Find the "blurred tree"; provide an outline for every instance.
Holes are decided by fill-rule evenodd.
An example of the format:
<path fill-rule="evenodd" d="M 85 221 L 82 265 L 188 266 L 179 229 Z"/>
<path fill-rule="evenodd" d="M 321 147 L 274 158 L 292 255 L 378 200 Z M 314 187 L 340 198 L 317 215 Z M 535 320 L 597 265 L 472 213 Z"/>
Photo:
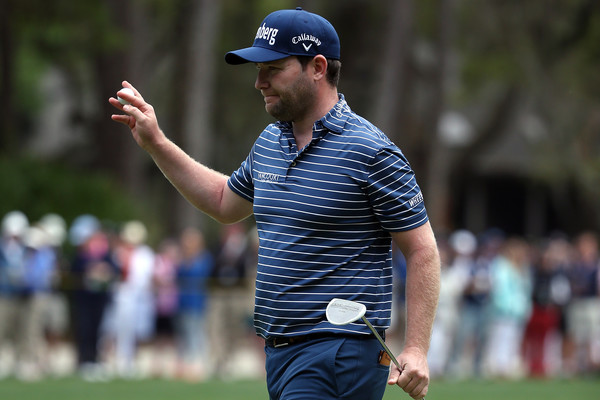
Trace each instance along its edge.
<path fill-rule="evenodd" d="M 115 86 L 131 63 L 124 57 L 128 44 L 124 32 L 116 23 L 126 26 L 129 20 L 125 17 L 134 11 L 119 2 L 88 1 L 74 3 L 60 0 L 49 2 L 37 0 L 1 1 L 0 15 L 2 75 L 1 95 L 2 107 L 0 138 L 2 145 L 0 153 L 6 157 L 4 171 L 13 171 L 13 176 L 3 175 L 2 187 L 12 187 L 12 193 L 22 197 L 4 196 L 1 209 L 19 203 L 25 212 L 35 214 L 40 208 L 70 216 L 74 210 L 109 210 L 112 206 L 100 207 L 85 194 L 94 192 L 78 179 L 71 179 L 69 201 L 54 201 L 62 195 L 66 195 L 64 183 L 74 176 L 66 170 L 47 166 L 52 173 L 43 174 L 43 170 L 29 169 L 39 174 L 24 175 L 16 172 L 24 169 L 22 159 L 34 157 L 47 162 L 58 161 L 69 167 L 82 168 L 90 173 L 90 184 L 102 182 L 102 172 L 124 187 L 136 181 L 137 172 L 130 161 L 135 159 L 130 139 L 110 123 L 106 99 L 115 92 Z M 54 128 L 80 135 L 54 146 L 52 135 Z M 42 99 L 41 92 L 48 77 L 62 88 Z M 116 201 L 115 190 L 111 189 L 111 193 L 97 198 L 112 199 L 115 204 L 131 202 L 126 193 L 121 193 L 122 201 Z M 114 216 L 134 215 L 132 207 L 122 207 Z M 16 190 L 14 178 L 27 179 L 18 186 L 31 191 Z M 56 115 L 48 114 L 45 110 L 57 111 L 55 104 L 61 104 Z M 51 144 L 59 151 L 48 153 L 47 144 Z M 30 165 L 41 165 L 38 160 L 32 160 Z M 82 201 L 78 207 L 72 204 L 78 199 Z M 106 189 L 106 185 L 100 185 L 98 190 Z M 48 210 L 48 206 L 55 206 L 55 210 Z M 38 176 L 51 179 L 46 181 Z"/>
<path fill-rule="evenodd" d="M 94 152 L 91 167 L 107 171 L 125 187 L 131 186 L 135 187 L 140 173 L 136 159 L 137 149 L 123 127 L 118 126 L 108 117 L 116 110 L 108 103 L 107 99 L 115 94 L 120 87 L 123 77 L 130 76 L 136 60 L 140 58 L 139 40 L 135 40 L 141 35 L 137 30 L 141 28 L 135 22 L 144 11 L 137 2 L 125 2 L 117 0 L 107 0 L 103 3 L 106 8 L 102 11 L 108 15 L 109 29 L 121 32 L 123 36 L 119 43 L 106 50 L 101 47 L 89 55 L 92 62 L 93 79 L 97 88 L 97 95 L 93 102 L 99 111 L 90 116 L 90 125 Z M 100 42 L 104 40 L 102 31 L 98 30 L 92 33 L 95 41 Z M 143 83 L 145 69 L 140 69 L 139 78 Z M 91 29 L 100 29 L 100 25 Z M 134 14 L 138 18 L 131 18 Z"/>
<path fill-rule="evenodd" d="M 173 107 L 170 125 L 172 129 L 173 137 L 193 158 L 209 166 L 212 162 L 213 142 L 213 106 L 215 74 L 214 61 L 214 49 L 218 34 L 220 3 L 209 0 L 188 0 L 179 2 L 178 16 L 176 24 L 179 40 L 175 40 L 176 55 L 173 82 Z M 205 217 L 191 206 L 181 195 L 172 190 L 170 195 L 173 212 L 170 222 L 172 230 L 180 230 L 190 225 L 198 226 Z"/>
<path fill-rule="evenodd" d="M 13 82 L 14 60 L 14 30 L 10 16 L 12 15 L 12 1 L 2 1 L 0 4 L 0 149 L 6 152 L 14 151 L 16 146 L 14 123 L 14 95 Z"/>
<path fill-rule="evenodd" d="M 416 6 L 413 0 L 394 0 L 391 4 L 386 27 L 383 54 L 382 73 L 377 86 L 373 113 L 378 124 L 396 143 L 400 144 L 417 174 L 422 189 L 426 194 L 428 213 L 435 226 L 441 229 L 448 228 L 451 223 L 448 207 L 450 192 L 446 173 L 449 169 L 448 151 L 442 147 L 437 135 L 440 118 L 446 107 L 447 93 L 448 60 L 454 35 L 455 11 L 455 2 L 450 0 L 435 1 L 429 4 L 432 28 L 429 39 L 423 39 L 415 28 Z"/>
<path fill-rule="evenodd" d="M 505 156 L 505 160 L 525 149 L 525 168 L 511 173 L 527 175 L 532 187 L 538 181 L 551 191 L 548 207 L 558 217 L 558 227 L 570 232 L 600 226 L 600 213 L 596 205 L 599 198 L 600 171 L 597 164 L 600 143 L 587 143 L 585 153 L 578 151 L 593 125 L 597 134 L 599 105 L 597 99 L 600 80 L 598 74 L 591 71 L 600 59 L 597 43 L 599 37 L 600 3 L 593 0 L 555 1 L 550 3 L 490 1 L 486 2 L 463 0 L 460 12 L 459 34 L 455 46 L 460 55 L 459 85 L 452 95 L 456 100 L 454 106 L 471 113 L 472 119 L 479 122 L 474 140 L 463 149 L 453 169 L 454 183 L 466 176 L 481 175 L 499 152 L 507 136 L 521 136 L 521 150 L 513 146 Z M 496 107 L 481 112 L 485 105 L 495 103 Z M 584 178 L 583 171 L 595 171 Z M 538 231 L 529 233 L 542 233 L 543 227 L 538 227 Z"/>
<path fill-rule="evenodd" d="M 133 83 L 155 107 L 162 128 L 176 142 L 196 158 L 226 173 L 238 167 L 261 130 L 270 120 L 254 87 L 254 66 L 231 67 L 222 62 L 225 51 L 251 44 L 258 22 L 271 10 L 298 6 L 325 15 L 337 29 L 342 43 L 342 79 L 339 86 L 353 109 L 382 128 L 406 153 L 421 183 L 434 225 L 450 229 L 462 224 L 477 230 L 485 226 L 485 209 L 463 217 L 478 197 L 463 203 L 464 191 L 476 191 L 479 183 L 494 174 L 524 182 L 525 190 L 548 192 L 547 207 L 558 215 L 556 225 L 570 231 L 588 224 L 600 227 L 600 181 L 599 149 L 600 107 L 597 99 L 600 77 L 596 72 L 600 54 L 600 3 L 593 0 L 530 2 L 455 0 L 349 0 L 342 2 L 255 0 L 192 1 L 146 0 L 130 1 L 2 0 L 0 10 L 0 153 L 17 157 L 32 152 L 27 140 L 45 143 L 37 135 L 50 135 L 41 115 L 54 118 L 56 129 L 73 133 L 50 158 L 83 171 L 105 171 L 128 192 L 164 215 L 165 224 L 171 231 L 185 223 L 202 224 L 201 217 L 176 194 L 150 160 L 135 144 L 125 128 L 109 120 L 113 111 L 105 100 L 116 93 L 123 78 Z M 48 112 L 50 104 L 60 99 L 42 99 L 37 90 L 58 70 L 63 96 L 68 99 L 63 117 Z"/>

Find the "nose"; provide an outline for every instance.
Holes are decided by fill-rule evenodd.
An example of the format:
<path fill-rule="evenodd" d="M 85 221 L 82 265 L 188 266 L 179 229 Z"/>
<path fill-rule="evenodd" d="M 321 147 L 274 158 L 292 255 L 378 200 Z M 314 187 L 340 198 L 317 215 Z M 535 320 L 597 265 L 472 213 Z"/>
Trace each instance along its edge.
<path fill-rule="evenodd" d="M 267 74 L 265 70 L 260 68 L 258 70 L 257 77 L 255 83 L 255 88 L 258 90 L 262 90 L 267 88 L 268 86 Z"/>

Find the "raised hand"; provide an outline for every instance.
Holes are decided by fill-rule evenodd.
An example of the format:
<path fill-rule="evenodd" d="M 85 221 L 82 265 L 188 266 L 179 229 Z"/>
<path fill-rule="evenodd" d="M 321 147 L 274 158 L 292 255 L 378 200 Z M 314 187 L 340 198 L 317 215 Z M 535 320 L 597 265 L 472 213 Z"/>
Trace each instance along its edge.
<path fill-rule="evenodd" d="M 132 90 L 134 95 L 127 91 L 119 90 L 116 95 L 130 104 L 123 104 L 115 97 L 109 98 L 109 103 L 119 110 L 126 114 L 114 114 L 111 116 L 112 120 L 123 124 L 129 127 L 135 140 L 139 146 L 149 151 L 153 144 L 156 144 L 159 140 L 164 138 L 164 135 L 160 129 L 157 120 L 153 106 L 147 103 L 144 99 L 140 92 L 127 81 L 122 81 L 123 88 L 128 88 Z"/>

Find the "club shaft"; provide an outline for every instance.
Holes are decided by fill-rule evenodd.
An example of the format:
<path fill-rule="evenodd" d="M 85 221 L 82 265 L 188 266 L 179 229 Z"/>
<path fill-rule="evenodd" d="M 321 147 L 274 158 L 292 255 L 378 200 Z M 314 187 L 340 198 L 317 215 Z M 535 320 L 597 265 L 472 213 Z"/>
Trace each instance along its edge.
<path fill-rule="evenodd" d="M 398 368 L 402 372 L 402 368 L 399 364 L 399 363 L 393 354 L 387 346 L 384 341 L 368 320 L 363 315 L 362 319 L 372 332 L 378 340 L 386 352 L 394 363 Z"/>

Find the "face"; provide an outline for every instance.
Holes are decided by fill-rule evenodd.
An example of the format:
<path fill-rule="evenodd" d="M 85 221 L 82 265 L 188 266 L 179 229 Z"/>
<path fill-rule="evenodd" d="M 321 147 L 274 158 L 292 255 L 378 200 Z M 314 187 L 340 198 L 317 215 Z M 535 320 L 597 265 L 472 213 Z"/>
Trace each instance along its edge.
<path fill-rule="evenodd" d="M 255 88 L 259 89 L 264 97 L 266 111 L 276 119 L 282 121 L 297 121 L 305 117 L 309 113 L 311 108 L 314 103 L 313 99 L 316 95 L 316 87 L 314 83 L 303 69 L 297 58 L 293 57 L 289 57 L 284 59 L 271 62 L 257 64 L 258 74 L 255 84 Z"/>

